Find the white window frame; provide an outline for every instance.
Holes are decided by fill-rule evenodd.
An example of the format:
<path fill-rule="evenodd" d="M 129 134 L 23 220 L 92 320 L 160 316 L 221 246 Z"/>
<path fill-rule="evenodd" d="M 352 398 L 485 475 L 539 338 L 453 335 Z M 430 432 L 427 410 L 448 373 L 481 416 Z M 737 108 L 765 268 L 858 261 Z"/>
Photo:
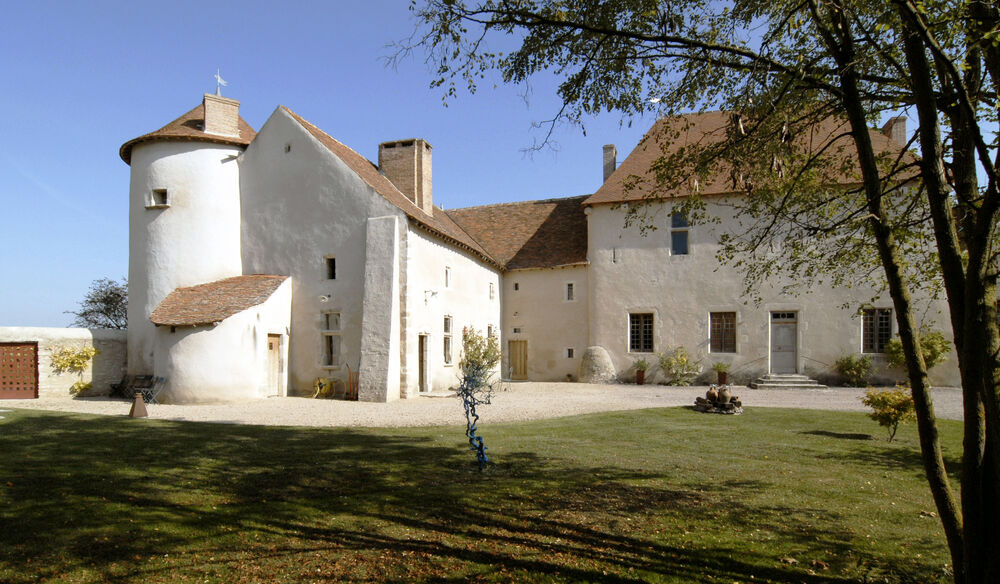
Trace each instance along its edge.
<path fill-rule="evenodd" d="M 443 341 L 442 345 L 443 351 L 444 365 L 449 366 L 453 364 L 453 351 L 452 340 L 453 320 L 450 315 L 445 315 L 443 318 Z"/>
<path fill-rule="evenodd" d="M 690 225 L 686 217 L 679 213 L 675 212 L 671 214 L 670 223 L 670 256 L 685 256 L 691 254 Z M 683 234 L 685 242 L 685 249 L 684 253 L 678 253 L 675 251 L 674 240 L 674 234 Z M 680 217 L 683 221 L 683 225 L 675 225 L 675 217 Z"/>

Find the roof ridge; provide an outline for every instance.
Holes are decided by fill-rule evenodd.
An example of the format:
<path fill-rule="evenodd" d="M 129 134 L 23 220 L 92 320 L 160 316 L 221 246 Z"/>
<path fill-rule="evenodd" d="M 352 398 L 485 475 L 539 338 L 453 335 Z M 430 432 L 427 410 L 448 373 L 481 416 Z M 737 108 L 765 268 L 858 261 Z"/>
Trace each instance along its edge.
<path fill-rule="evenodd" d="M 454 208 L 447 211 L 459 211 L 477 209 L 483 209 L 493 207 L 509 206 L 536 203 L 548 203 L 562 201 L 566 201 L 574 199 L 584 199 L 589 198 L 593 194 L 587 194 L 583 195 L 577 195 L 566 197 L 554 197 L 546 199 L 538 199 L 522 201 L 512 201 L 471 206 Z"/>

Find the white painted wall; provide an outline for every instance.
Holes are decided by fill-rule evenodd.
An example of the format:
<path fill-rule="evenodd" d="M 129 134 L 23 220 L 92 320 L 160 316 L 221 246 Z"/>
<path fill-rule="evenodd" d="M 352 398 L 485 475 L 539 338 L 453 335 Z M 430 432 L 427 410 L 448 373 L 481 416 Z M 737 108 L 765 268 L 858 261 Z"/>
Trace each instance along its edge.
<path fill-rule="evenodd" d="M 506 373 L 509 364 L 507 343 L 511 340 L 526 340 L 528 353 L 528 379 L 535 381 L 566 381 L 569 377 L 576 378 L 581 356 L 588 345 L 589 333 L 588 267 L 583 266 L 561 268 L 514 270 L 504 274 L 503 289 L 504 307 L 503 311 L 504 365 Z M 573 284 L 574 300 L 567 300 L 566 288 L 569 283 Z M 571 347 L 575 355 L 571 358 L 566 355 Z"/>
<path fill-rule="evenodd" d="M 590 344 L 604 346 L 610 353 L 617 370 L 626 378 L 633 376 L 632 361 L 639 356 L 655 360 L 655 354 L 631 354 L 628 350 L 628 314 L 633 311 L 654 313 L 655 353 L 680 344 L 698 356 L 707 370 L 715 360 L 732 364 L 731 376 L 743 381 L 769 371 L 770 311 L 798 311 L 798 372 L 823 377 L 831 372 L 834 361 L 844 354 L 860 354 L 862 320 L 855 314 L 860 305 L 873 299 L 872 289 L 829 289 L 814 287 L 806 294 L 795 296 L 783 294 L 777 286 L 761 291 L 763 302 L 759 307 L 742 302 L 742 277 L 733 269 L 720 266 L 715 257 L 719 232 L 735 227 L 731 209 L 709 199 L 708 212 L 723 219 L 720 225 L 695 225 L 690 228 L 688 255 L 670 256 L 669 206 L 657 215 L 660 228 L 644 237 L 635 229 L 624 229 L 624 212 L 601 204 L 589 210 L 588 258 L 590 262 L 589 284 Z M 710 354 L 709 313 L 731 311 L 737 312 L 737 354 Z M 950 339 L 951 331 L 944 302 L 919 300 L 920 313 Z M 931 372 L 932 384 L 957 385 L 959 380 L 955 355 Z M 879 367 L 877 373 L 889 379 L 904 378 L 903 372 L 885 371 L 883 356 L 873 359 Z M 873 307 L 892 308 L 888 297 L 874 300 Z M 846 301 L 852 305 L 847 309 L 840 308 Z"/>
<path fill-rule="evenodd" d="M 403 391 L 405 396 L 418 395 L 419 335 L 428 335 L 428 390 L 455 388 L 459 382 L 458 363 L 461 357 L 462 327 L 472 326 L 485 335 L 488 325 L 493 325 L 499 335 L 501 302 L 500 276 L 498 271 L 470 254 L 459 250 L 419 228 L 411 227 L 406 235 L 404 324 L 405 336 L 403 340 Z M 452 316 L 452 364 L 444 363 L 444 315 Z M 444 282 L 446 267 L 450 271 L 449 283 Z M 489 295 L 490 284 L 494 287 L 493 299 Z"/>
<path fill-rule="evenodd" d="M 347 382 L 347 364 L 356 372 L 360 363 L 368 217 L 399 217 L 399 229 L 404 230 L 406 222 L 403 213 L 380 196 L 287 113 L 279 107 L 263 126 L 241 159 L 243 273 L 248 274 L 262 273 L 292 276 L 291 337 L 289 341 L 289 394 L 294 395 L 311 395 L 316 377 L 331 377 Z M 342 367 L 328 368 L 323 367 L 323 347 L 320 329 L 323 311 L 337 311 L 341 313 Z M 337 276 L 335 280 L 326 279 L 326 255 L 336 256 Z"/>
<path fill-rule="evenodd" d="M 130 225 L 128 331 L 129 374 L 149 374 L 153 367 L 154 327 L 148 317 L 164 297 L 176 288 L 214 281 L 241 274 L 239 170 L 236 157 L 243 151 L 237 147 L 198 142 L 149 142 L 136 145 L 132 151 L 129 207 Z M 163 208 L 148 208 L 153 189 L 167 189 L 170 206 Z"/>
<path fill-rule="evenodd" d="M 51 397 L 58 396 L 70 397 L 70 386 L 82 378 L 75 373 L 55 373 L 51 363 L 52 351 L 65 347 L 77 349 L 92 345 L 99 351 L 83 374 L 82 381 L 93 383 L 93 388 L 82 395 L 89 396 L 108 395 L 111 384 L 121 382 L 126 364 L 126 332 L 122 330 L 69 328 L 33 327 L 0 327 L 0 342 L 38 342 L 38 366 L 39 396 Z"/>
<path fill-rule="evenodd" d="M 292 282 L 286 279 L 265 302 L 229 317 L 216 326 L 178 327 L 173 330 L 168 326 L 157 327 L 155 351 L 154 376 L 166 378 L 166 383 L 158 400 L 167 403 L 204 403 L 242 401 L 267 397 L 271 392 L 269 386 L 268 334 L 281 334 L 282 363 L 287 365 Z M 283 375 L 279 395 L 287 395 L 287 375 Z"/>

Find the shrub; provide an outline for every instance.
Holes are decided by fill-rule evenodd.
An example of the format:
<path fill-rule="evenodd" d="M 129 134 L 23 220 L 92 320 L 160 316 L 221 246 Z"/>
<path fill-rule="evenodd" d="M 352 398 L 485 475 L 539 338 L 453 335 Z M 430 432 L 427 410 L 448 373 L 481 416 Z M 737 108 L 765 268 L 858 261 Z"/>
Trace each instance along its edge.
<path fill-rule="evenodd" d="M 889 443 L 893 440 L 900 423 L 915 418 L 914 403 L 907 387 L 898 385 L 893 389 L 882 389 L 870 388 L 862 399 L 863 404 L 873 409 L 873 412 L 867 415 L 882 426 L 887 428 Z"/>
<path fill-rule="evenodd" d="M 70 347 L 64 347 L 54 348 L 50 356 L 50 361 L 54 371 L 59 374 L 68 372 L 78 374 L 79 380 L 71 385 L 70 392 L 74 397 L 92 388 L 92 383 L 83 381 L 83 375 L 91 361 L 100 352 L 94 346 L 84 346 L 77 349 Z"/>
<path fill-rule="evenodd" d="M 857 387 L 863 387 L 867 385 L 871 372 L 872 366 L 871 359 L 865 356 L 849 355 L 844 355 L 836 361 L 834 365 L 836 370 L 842 377 L 846 386 Z"/>
<path fill-rule="evenodd" d="M 945 360 L 951 348 L 951 344 L 940 331 L 920 330 L 920 337 L 921 351 L 928 371 Z M 885 350 L 887 362 L 890 366 L 906 370 L 906 365 L 901 342 L 898 337 L 893 337 L 886 345 Z"/>
<path fill-rule="evenodd" d="M 681 345 L 658 355 L 660 367 L 667 379 L 667 384 L 682 386 L 691 385 L 701 371 L 700 362 L 692 358 L 686 349 Z"/>
<path fill-rule="evenodd" d="M 480 471 L 484 470 L 490 458 L 484 453 L 487 449 L 482 436 L 478 434 L 479 416 L 476 409 L 480 405 L 488 405 L 491 401 L 496 383 L 493 371 L 502 358 L 498 338 L 493 335 L 485 336 L 472 327 L 464 327 L 462 337 L 462 357 L 459 363 L 460 373 L 460 384 L 458 394 L 462 399 L 466 418 L 466 434 L 471 450 L 475 451 Z"/>

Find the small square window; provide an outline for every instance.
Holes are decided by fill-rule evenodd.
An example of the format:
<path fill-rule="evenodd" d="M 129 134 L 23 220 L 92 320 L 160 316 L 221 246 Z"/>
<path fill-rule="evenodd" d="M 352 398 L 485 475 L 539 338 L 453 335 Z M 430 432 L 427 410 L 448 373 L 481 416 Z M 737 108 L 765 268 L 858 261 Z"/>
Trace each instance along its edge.
<path fill-rule="evenodd" d="M 330 280 L 336 279 L 336 257 L 326 257 L 326 278 Z"/>
<path fill-rule="evenodd" d="M 340 331 L 340 312 L 325 312 L 323 315 L 323 330 L 332 331 Z"/>
<path fill-rule="evenodd" d="M 147 208 L 161 208 L 170 206 L 170 200 L 168 190 L 164 188 L 159 188 L 157 189 L 152 189 L 147 204 Z"/>
<path fill-rule="evenodd" d="M 449 288 L 451 283 L 451 268 L 449 267 L 445 267 L 444 278 L 444 286 L 445 288 Z"/>
<path fill-rule="evenodd" d="M 571 301 L 575 300 L 575 296 L 574 283 L 567 283 L 565 290 L 565 298 L 567 301 Z"/>
<path fill-rule="evenodd" d="M 488 325 L 487 328 L 487 337 L 493 337 L 495 333 L 495 330 L 493 325 Z"/>
<path fill-rule="evenodd" d="M 494 283 L 490 282 L 489 285 L 489 299 L 494 301 L 495 295 Z"/>
<path fill-rule="evenodd" d="M 574 358 L 574 348 L 567 348 L 566 351 L 566 357 L 571 359 Z"/>
<path fill-rule="evenodd" d="M 518 282 L 514 282 L 513 286 L 513 290 L 518 291 L 519 289 L 519 284 Z"/>
<path fill-rule="evenodd" d="M 513 329 L 513 333 L 516 334 L 520 334 L 522 331 L 523 330 L 519 327 L 514 327 Z"/>

